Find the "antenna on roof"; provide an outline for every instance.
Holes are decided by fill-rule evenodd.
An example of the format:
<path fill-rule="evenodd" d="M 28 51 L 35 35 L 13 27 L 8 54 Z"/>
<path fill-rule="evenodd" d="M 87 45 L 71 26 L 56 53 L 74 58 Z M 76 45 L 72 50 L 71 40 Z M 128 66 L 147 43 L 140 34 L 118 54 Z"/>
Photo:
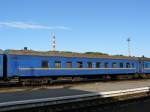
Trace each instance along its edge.
<path fill-rule="evenodd" d="M 55 51 L 56 49 L 56 39 L 54 31 L 52 34 L 52 51 Z"/>
<path fill-rule="evenodd" d="M 28 47 L 24 47 L 24 50 L 28 50 Z"/>
<path fill-rule="evenodd" d="M 129 38 L 131 37 L 127 38 L 128 46 L 128 55 L 131 56 L 131 45 L 130 47 L 131 38 Z"/>

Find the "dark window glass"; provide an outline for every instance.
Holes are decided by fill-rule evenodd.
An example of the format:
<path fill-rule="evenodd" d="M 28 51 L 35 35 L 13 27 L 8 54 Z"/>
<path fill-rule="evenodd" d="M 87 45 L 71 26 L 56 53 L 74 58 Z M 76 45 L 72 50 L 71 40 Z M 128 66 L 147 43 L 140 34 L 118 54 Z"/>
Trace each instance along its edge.
<path fill-rule="evenodd" d="M 112 68 L 117 68 L 117 63 L 112 63 Z"/>
<path fill-rule="evenodd" d="M 136 67 L 135 66 L 133 62 L 132 64 L 132 68 Z"/>
<path fill-rule="evenodd" d="M 106 63 L 108 62 L 104 63 L 104 68 L 108 68 L 108 63 Z"/>
<path fill-rule="evenodd" d="M 72 68 L 72 62 L 67 62 L 67 68 Z"/>
<path fill-rule="evenodd" d="M 55 61 L 55 68 L 61 68 L 61 62 L 59 61 Z"/>
<path fill-rule="evenodd" d="M 145 68 L 148 68 L 148 63 L 145 63 Z"/>
<path fill-rule="evenodd" d="M 150 68 L 150 64 L 148 62 L 147 65 L 148 63 L 147 68 Z"/>
<path fill-rule="evenodd" d="M 77 62 L 77 67 L 79 68 L 83 68 L 83 62 Z"/>
<path fill-rule="evenodd" d="M 92 68 L 93 66 L 92 67 L 92 62 L 88 62 L 87 65 L 88 63 L 88 68 Z"/>
<path fill-rule="evenodd" d="M 96 68 L 100 68 L 101 67 L 101 63 L 100 62 L 96 62 Z"/>
<path fill-rule="evenodd" d="M 126 63 L 126 68 L 130 68 L 130 63 Z"/>
<path fill-rule="evenodd" d="M 147 68 L 149 68 L 149 63 L 147 63 Z"/>
<path fill-rule="evenodd" d="M 120 68 L 123 68 L 123 63 L 120 63 Z"/>
<path fill-rule="evenodd" d="M 42 61 L 42 68 L 49 68 L 49 64 L 48 61 Z"/>

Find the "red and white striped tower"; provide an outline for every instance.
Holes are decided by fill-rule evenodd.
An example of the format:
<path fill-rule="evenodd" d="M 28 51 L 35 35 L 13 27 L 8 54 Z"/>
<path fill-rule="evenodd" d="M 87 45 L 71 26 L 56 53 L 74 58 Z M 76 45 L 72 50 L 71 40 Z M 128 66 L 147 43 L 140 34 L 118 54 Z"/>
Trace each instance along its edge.
<path fill-rule="evenodd" d="M 56 40 L 55 33 L 52 33 L 52 51 L 55 51 L 56 49 Z"/>

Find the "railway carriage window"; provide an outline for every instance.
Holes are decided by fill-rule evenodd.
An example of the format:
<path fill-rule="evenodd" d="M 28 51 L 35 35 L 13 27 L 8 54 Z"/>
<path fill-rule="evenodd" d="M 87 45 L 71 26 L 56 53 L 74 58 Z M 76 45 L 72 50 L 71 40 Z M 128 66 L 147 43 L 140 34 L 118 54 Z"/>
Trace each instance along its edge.
<path fill-rule="evenodd" d="M 100 62 L 96 62 L 96 68 L 100 68 L 101 63 Z"/>
<path fill-rule="evenodd" d="M 55 61 L 55 68 L 61 68 L 61 62 L 59 61 Z"/>
<path fill-rule="evenodd" d="M 77 62 L 77 67 L 79 68 L 83 68 L 83 62 Z"/>
<path fill-rule="evenodd" d="M 42 68 L 49 68 L 49 64 L 48 61 L 42 61 L 41 66 L 42 64 Z"/>
<path fill-rule="evenodd" d="M 148 68 L 148 63 L 145 63 L 145 68 Z"/>
<path fill-rule="evenodd" d="M 126 63 L 126 68 L 130 68 L 130 63 Z"/>
<path fill-rule="evenodd" d="M 117 63 L 112 63 L 112 68 L 117 68 Z"/>
<path fill-rule="evenodd" d="M 92 62 L 88 62 L 87 65 L 88 63 L 88 68 L 92 68 L 93 66 L 92 67 Z"/>
<path fill-rule="evenodd" d="M 67 62 L 67 68 L 72 68 L 72 62 Z"/>
<path fill-rule="evenodd" d="M 133 62 L 132 64 L 132 68 L 134 68 L 135 67 Z"/>
<path fill-rule="evenodd" d="M 149 66 L 146 68 L 150 68 L 150 63 L 149 62 L 147 66 Z"/>
<path fill-rule="evenodd" d="M 108 68 L 108 63 L 104 63 L 104 68 Z"/>
<path fill-rule="evenodd" d="M 123 68 L 123 63 L 120 63 L 120 68 Z"/>

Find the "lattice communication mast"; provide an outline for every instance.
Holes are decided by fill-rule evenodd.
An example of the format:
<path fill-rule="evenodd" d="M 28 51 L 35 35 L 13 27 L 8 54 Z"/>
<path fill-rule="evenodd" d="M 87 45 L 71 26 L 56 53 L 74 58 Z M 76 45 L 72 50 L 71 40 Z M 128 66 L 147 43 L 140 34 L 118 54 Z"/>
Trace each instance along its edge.
<path fill-rule="evenodd" d="M 56 51 L 56 38 L 55 33 L 52 33 L 52 51 Z"/>
<path fill-rule="evenodd" d="M 131 48 L 130 41 L 131 43 L 131 38 L 127 38 L 128 46 L 128 55 L 131 56 Z"/>

